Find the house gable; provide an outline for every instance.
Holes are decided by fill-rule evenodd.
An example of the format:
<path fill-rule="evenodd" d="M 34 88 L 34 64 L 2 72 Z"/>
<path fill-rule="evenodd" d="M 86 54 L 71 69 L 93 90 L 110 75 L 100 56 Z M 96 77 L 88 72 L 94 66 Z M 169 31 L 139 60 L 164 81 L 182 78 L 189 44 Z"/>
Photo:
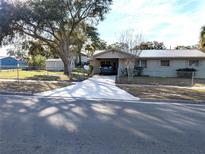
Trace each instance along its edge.
<path fill-rule="evenodd" d="M 118 59 L 122 59 L 131 58 L 135 57 L 135 56 L 129 53 L 123 52 L 121 51 L 112 50 L 108 51 L 105 51 L 101 53 L 97 54 L 92 57 L 95 59 L 116 59 L 114 58 Z"/>

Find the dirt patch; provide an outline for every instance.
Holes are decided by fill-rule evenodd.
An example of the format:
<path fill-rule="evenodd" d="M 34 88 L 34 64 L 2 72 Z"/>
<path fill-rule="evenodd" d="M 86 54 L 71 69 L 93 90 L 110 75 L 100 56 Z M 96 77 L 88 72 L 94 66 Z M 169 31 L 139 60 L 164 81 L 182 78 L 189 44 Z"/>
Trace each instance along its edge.
<path fill-rule="evenodd" d="M 162 77 L 135 77 L 130 81 L 129 82 L 127 77 L 121 77 L 117 83 L 122 84 L 135 84 L 144 85 L 142 84 L 149 85 L 163 85 L 180 86 L 192 86 L 192 79 L 178 78 Z M 205 86 L 205 79 L 194 79 L 194 86 Z"/>
<path fill-rule="evenodd" d="M 31 93 L 35 93 L 47 91 L 59 88 L 65 87 L 71 85 L 71 83 L 69 82 L 18 82 L 20 83 L 16 82 L 0 82 L 0 86 L 1 92 L 20 92 Z"/>
<path fill-rule="evenodd" d="M 130 86 L 118 85 L 118 87 L 119 87 L 135 96 L 141 98 L 143 101 L 143 99 L 162 100 L 188 100 L 192 101 L 197 102 L 204 100 L 205 100 L 205 90 L 199 89 L 201 90 L 196 89 L 180 88 L 169 87 L 151 86 Z"/>

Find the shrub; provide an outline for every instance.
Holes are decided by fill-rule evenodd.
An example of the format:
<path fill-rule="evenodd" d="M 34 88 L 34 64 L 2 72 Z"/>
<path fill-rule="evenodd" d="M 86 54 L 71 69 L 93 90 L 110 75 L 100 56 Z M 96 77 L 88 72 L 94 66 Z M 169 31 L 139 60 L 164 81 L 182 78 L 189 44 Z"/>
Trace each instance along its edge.
<path fill-rule="evenodd" d="M 176 70 L 177 71 L 190 72 L 194 72 L 198 71 L 194 68 L 181 68 Z"/>
<path fill-rule="evenodd" d="M 93 65 L 89 65 L 89 74 L 91 74 L 92 73 L 94 68 Z"/>
<path fill-rule="evenodd" d="M 195 77 L 195 73 L 197 70 L 193 68 L 183 68 L 175 70 L 177 71 L 177 76 L 181 78 L 192 78 L 193 74 Z"/>
<path fill-rule="evenodd" d="M 135 67 L 134 70 L 134 75 L 137 76 L 142 76 L 144 68 L 142 67 Z"/>
<path fill-rule="evenodd" d="M 41 69 L 45 67 L 45 62 L 46 58 L 45 57 L 40 55 L 35 55 L 37 56 L 32 56 L 28 61 L 29 66 L 31 69 L 35 69 L 36 70 Z"/>

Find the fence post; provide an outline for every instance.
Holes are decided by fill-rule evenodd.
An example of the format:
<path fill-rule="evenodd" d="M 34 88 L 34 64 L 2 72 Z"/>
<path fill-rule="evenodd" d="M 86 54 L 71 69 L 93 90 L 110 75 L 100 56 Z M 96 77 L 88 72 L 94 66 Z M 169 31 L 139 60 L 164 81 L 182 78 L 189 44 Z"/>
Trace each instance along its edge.
<path fill-rule="evenodd" d="M 18 88 L 19 86 L 19 62 L 17 65 L 17 78 Z"/>
<path fill-rule="evenodd" d="M 194 83 L 194 72 L 192 72 L 192 77 L 191 84 L 193 87 Z"/>

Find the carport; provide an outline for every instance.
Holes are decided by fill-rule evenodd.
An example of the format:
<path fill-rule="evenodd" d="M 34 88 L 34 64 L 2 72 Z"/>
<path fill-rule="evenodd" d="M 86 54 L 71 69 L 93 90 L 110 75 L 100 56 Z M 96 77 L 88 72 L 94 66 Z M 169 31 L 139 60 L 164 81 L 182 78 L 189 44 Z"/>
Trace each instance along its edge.
<path fill-rule="evenodd" d="M 122 51 L 118 50 L 105 50 L 101 52 L 93 55 L 93 57 L 91 63 L 94 67 L 94 72 L 95 74 L 99 74 L 100 72 L 100 68 L 101 66 L 106 64 L 110 65 L 114 68 L 116 75 L 119 73 L 119 69 L 125 67 L 125 64 L 126 60 L 133 57 L 133 55 L 127 52 Z"/>
<path fill-rule="evenodd" d="M 111 65 L 113 69 L 113 75 L 117 75 L 118 69 L 118 65 L 119 59 L 117 58 L 99 58 L 101 59 L 97 59 L 100 63 L 100 67 L 101 67 L 105 65 Z"/>

